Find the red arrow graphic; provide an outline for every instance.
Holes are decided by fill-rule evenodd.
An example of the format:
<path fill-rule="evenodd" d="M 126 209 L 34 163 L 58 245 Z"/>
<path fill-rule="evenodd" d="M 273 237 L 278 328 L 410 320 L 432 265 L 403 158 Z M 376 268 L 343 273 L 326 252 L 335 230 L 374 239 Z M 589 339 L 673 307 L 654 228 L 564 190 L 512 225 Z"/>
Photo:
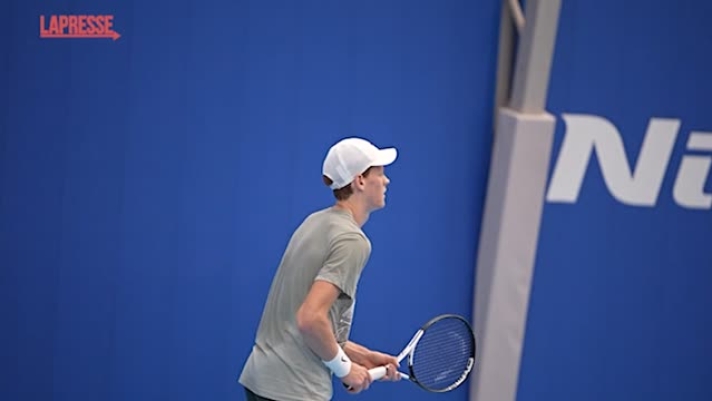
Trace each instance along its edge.
<path fill-rule="evenodd" d="M 92 38 L 97 39 L 108 38 L 116 40 L 122 36 L 116 31 L 112 31 L 108 33 L 96 34 L 74 34 L 56 33 L 41 32 L 40 35 L 41 38 L 53 38 L 57 39 L 74 38 L 90 39 Z"/>

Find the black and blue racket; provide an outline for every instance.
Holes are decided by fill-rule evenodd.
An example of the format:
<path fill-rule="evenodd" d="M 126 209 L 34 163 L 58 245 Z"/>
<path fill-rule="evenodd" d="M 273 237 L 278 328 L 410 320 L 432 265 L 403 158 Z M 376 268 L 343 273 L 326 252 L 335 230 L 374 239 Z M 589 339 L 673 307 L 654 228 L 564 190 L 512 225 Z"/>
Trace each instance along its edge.
<path fill-rule="evenodd" d="M 442 393 L 454 390 L 466 381 L 475 364 L 477 348 L 476 339 L 470 324 L 461 316 L 453 314 L 444 314 L 435 317 L 423 325 L 414 335 L 408 344 L 397 357 L 399 364 L 407 355 L 408 374 L 400 372 L 402 378 L 407 380 L 430 392 Z M 383 378 L 386 373 L 386 367 L 377 367 L 369 370 L 371 377 L 374 381 Z"/>

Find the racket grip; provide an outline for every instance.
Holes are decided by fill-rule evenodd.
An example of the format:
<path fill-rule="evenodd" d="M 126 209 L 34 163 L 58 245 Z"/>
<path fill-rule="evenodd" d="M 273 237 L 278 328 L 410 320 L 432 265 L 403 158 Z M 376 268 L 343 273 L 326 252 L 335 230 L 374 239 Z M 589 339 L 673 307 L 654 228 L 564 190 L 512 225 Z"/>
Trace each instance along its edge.
<path fill-rule="evenodd" d="M 378 380 L 385 376 L 387 371 L 385 366 L 381 366 L 379 367 L 373 368 L 368 371 L 372 381 Z"/>

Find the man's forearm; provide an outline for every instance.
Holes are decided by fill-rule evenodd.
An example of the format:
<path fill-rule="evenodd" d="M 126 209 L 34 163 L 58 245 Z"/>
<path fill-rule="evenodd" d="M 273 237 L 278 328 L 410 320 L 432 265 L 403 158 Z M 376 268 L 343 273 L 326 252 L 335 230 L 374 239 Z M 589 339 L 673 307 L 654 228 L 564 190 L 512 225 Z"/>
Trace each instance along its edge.
<path fill-rule="evenodd" d="M 349 357 L 353 361 L 359 364 L 366 366 L 369 364 L 370 356 L 372 351 L 365 347 L 352 341 L 347 341 L 343 347 L 345 352 Z"/>
<path fill-rule="evenodd" d="M 314 352 L 323 360 L 327 361 L 332 359 L 338 353 L 338 344 L 332 332 L 331 327 L 327 319 L 317 317 L 313 317 L 301 323 L 299 328 L 308 347 Z"/>

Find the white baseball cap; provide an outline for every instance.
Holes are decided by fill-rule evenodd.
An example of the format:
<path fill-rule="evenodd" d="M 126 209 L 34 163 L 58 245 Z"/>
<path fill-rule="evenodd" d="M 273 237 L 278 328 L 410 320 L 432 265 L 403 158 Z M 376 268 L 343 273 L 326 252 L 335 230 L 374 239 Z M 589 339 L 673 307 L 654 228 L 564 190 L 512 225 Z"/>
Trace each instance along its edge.
<path fill-rule="evenodd" d="M 354 178 L 372 166 L 385 166 L 394 162 L 397 157 L 397 150 L 394 148 L 388 148 L 380 149 L 365 139 L 354 137 L 340 140 L 330 148 L 323 163 L 323 174 L 334 182 L 330 186 L 331 189 L 340 189 L 350 184 Z"/>

